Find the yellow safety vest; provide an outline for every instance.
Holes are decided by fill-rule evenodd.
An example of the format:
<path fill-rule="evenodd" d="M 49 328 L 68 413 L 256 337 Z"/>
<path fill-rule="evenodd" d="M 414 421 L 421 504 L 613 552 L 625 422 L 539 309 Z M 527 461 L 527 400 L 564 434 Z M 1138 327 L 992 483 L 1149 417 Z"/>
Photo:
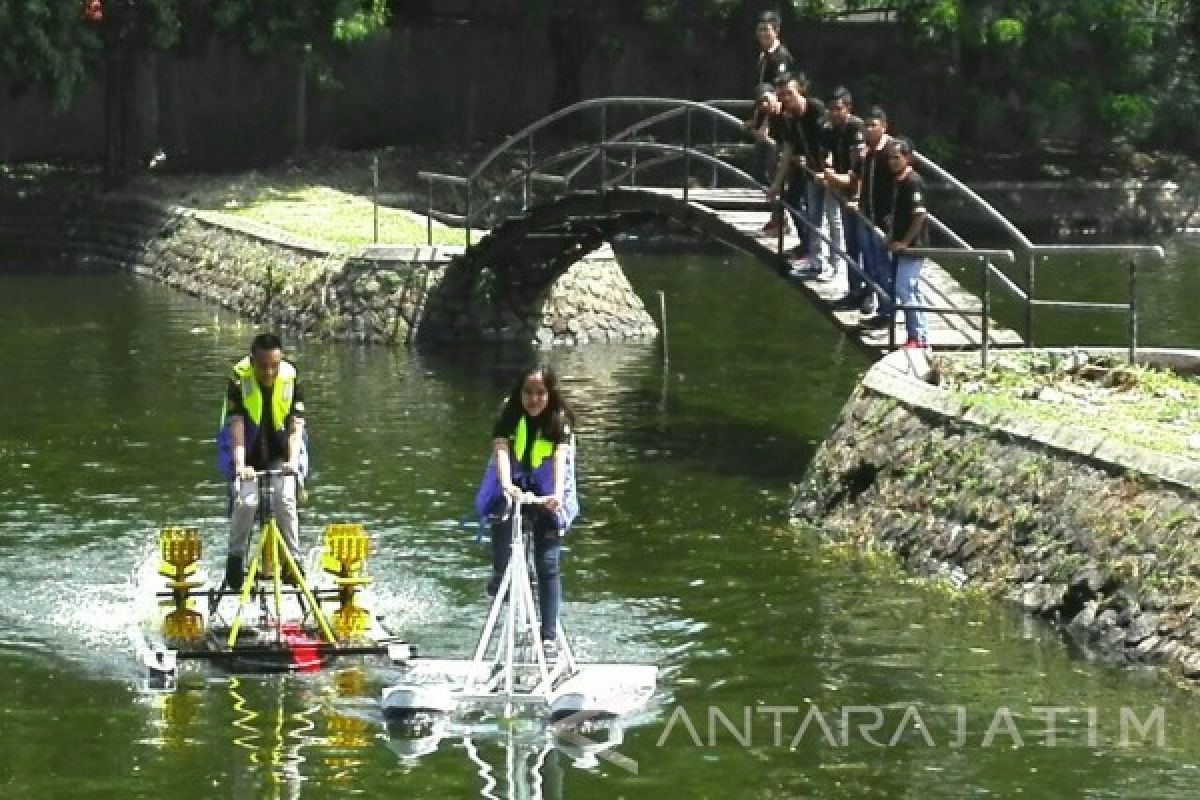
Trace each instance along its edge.
<path fill-rule="evenodd" d="M 263 394 L 255 377 L 250 358 L 248 355 L 233 366 L 233 377 L 240 383 L 243 405 L 251 423 L 257 428 L 261 425 L 263 414 Z M 297 374 L 295 368 L 289 362 L 283 361 L 271 391 L 272 418 L 277 430 L 282 430 L 287 416 L 291 411 Z"/>

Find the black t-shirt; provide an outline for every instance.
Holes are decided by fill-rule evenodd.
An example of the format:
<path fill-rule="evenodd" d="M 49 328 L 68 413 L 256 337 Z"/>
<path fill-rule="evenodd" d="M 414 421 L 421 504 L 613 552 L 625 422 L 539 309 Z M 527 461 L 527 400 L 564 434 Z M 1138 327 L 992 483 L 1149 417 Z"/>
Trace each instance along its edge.
<path fill-rule="evenodd" d="M 758 59 L 757 84 L 767 83 L 773 85 L 777 78 L 792 71 L 794 61 L 788 50 L 779 42 L 777 47 L 772 51 L 768 53 L 760 51 Z"/>
<path fill-rule="evenodd" d="M 789 112 L 785 113 L 783 125 L 785 141 L 792 145 L 794 157 L 803 155 L 806 163 L 810 169 L 818 172 L 824 169 L 825 153 L 821 129 L 825 113 L 823 102 L 807 97 L 805 111 L 800 116 Z"/>
<path fill-rule="evenodd" d="M 860 118 L 850 115 L 842 126 L 835 125 L 828 117 L 822 127 L 822 138 L 825 151 L 830 154 L 834 171 L 840 174 L 848 174 L 860 154 L 864 143 L 864 123 Z"/>
<path fill-rule="evenodd" d="M 304 404 L 301 386 L 297 381 L 293 388 L 293 398 L 290 412 L 283 422 L 283 431 L 277 431 L 273 416 L 274 412 L 270 398 L 270 391 L 258 388 L 263 397 L 262 416 L 254 439 L 246 441 L 246 465 L 260 470 L 265 469 L 274 461 L 286 460 L 288 431 L 294 418 L 304 418 Z M 231 379 L 228 384 L 226 417 L 239 416 L 246 421 L 250 420 L 245 408 L 239 381 Z"/>
<path fill-rule="evenodd" d="M 919 211 L 925 211 L 923 197 L 923 182 L 919 174 L 910 169 L 904 178 L 894 182 L 894 193 L 892 226 L 889 232 L 890 240 L 894 242 L 903 240 L 912 224 L 914 218 Z M 927 226 L 923 221 L 919 230 L 911 243 L 911 247 L 925 247 L 928 242 Z"/>
<path fill-rule="evenodd" d="M 765 126 L 765 132 L 777 145 L 784 134 L 784 114 L 780 113 L 770 113 L 756 103 L 754 114 L 751 120 L 751 127 L 757 132 Z"/>
<path fill-rule="evenodd" d="M 891 214 L 894 190 L 894 178 L 888 166 L 886 155 L 886 138 L 876 148 L 868 151 L 858 159 L 852 171 L 860 181 L 859 196 L 859 207 L 862 213 L 877 226 L 883 227 L 887 217 Z"/>

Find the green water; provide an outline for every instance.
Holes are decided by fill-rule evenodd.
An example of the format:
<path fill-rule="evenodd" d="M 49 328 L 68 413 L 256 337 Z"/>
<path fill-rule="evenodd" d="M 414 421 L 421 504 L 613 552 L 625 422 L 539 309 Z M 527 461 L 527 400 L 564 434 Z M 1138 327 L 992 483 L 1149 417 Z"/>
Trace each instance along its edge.
<path fill-rule="evenodd" d="M 12 798 L 170 797 L 923 798 L 1185 798 L 1200 786 L 1200 723 L 1194 693 L 1155 673 L 1096 664 L 1052 629 L 997 603 L 954 595 L 905 576 L 880 560 L 818 547 L 814 534 L 785 524 L 788 492 L 868 363 L 858 352 L 760 267 L 730 256 L 631 256 L 630 278 L 649 301 L 664 289 L 671 321 L 669 370 L 656 344 L 583 348 L 551 353 L 580 415 L 580 486 L 585 510 L 564 561 L 565 623 L 587 659 L 652 662 L 662 667 L 661 689 L 650 710 L 625 729 L 588 735 L 616 742 L 605 758 L 525 726 L 444 739 L 428 752 L 384 726 L 375 701 L 390 672 L 350 669 L 308 677 L 211 679 L 165 695 L 143 690 L 128 649 L 133 565 L 151 550 L 156 529 L 167 521 L 197 524 L 216 555 L 224 540 L 223 493 L 215 479 L 211 441 L 225 372 L 254 332 L 210 307 L 130 276 L 0 275 L 0 791 Z M 327 521 L 363 521 L 376 540 L 373 568 L 386 621 L 432 654 L 455 656 L 470 648 L 483 606 L 487 553 L 461 524 L 486 457 L 492 417 L 524 355 L 506 351 L 422 353 L 298 341 L 289 348 L 307 386 L 315 475 L 301 523 L 310 543 Z M 1145 337 L 1152 344 L 1197 345 L 1194 276 L 1200 249 L 1184 242 L 1173 250 L 1171 269 L 1147 286 Z"/>

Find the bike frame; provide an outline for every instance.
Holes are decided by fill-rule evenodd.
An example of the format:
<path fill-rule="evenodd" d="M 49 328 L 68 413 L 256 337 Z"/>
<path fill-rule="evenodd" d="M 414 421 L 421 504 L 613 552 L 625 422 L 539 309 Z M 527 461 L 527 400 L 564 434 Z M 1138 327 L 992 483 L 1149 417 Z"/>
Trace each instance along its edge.
<path fill-rule="evenodd" d="M 281 565 L 287 569 L 302 597 L 305 605 L 311 610 L 323 638 L 328 643 L 336 643 L 336 638 L 324 614 L 315 598 L 288 547 L 284 544 L 273 513 L 273 501 L 274 489 L 271 478 L 286 474 L 281 470 L 256 471 L 259 500 L 256 518 L 259 524 L 258 542 L 251 547 L 252 556 L 241 587 L 238 591 L 238 606 L 231 623 L 227 646 L 231 648 L 235 646 L 241 625 L 242 614 L 253 590 L 258 567 L 269 556 L 270 562 L 275 565 L 272 581 L 277 637 L 282 641 L 282 582 Z M 240 482 L 235 482 L 235 491 L 240 491 Z"/>

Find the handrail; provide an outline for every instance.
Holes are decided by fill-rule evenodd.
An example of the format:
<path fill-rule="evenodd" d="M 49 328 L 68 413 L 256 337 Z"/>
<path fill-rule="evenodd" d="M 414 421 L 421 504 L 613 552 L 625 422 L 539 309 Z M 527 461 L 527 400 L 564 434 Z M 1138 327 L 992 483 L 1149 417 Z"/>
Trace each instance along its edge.
<path fill-rule="evenodd" d="M 647 128 L 669 120 L 685 113 L 691 106 L 673 106 L 668 110 L 639 121 L 613 135 L 609 141 L 624 141 L 627 137 Z M 741 130 L 743 129 L 744 121 L 715 107 L 716 114 L 710 114 L 710 118 L 716 121 L 727 122 Z M 595 158 L 589 158 L 584 160 L 573 170 L 567 176 L 572 179 Z M 718 100 L 716 101 L 706 101 L 705 105 L 711 106 L 728 103 L 732 104 L 735 101 Z"/>
<path fill-rule="evenodd" d="M 1008 233 L 1014 237 L 1026 248 L 1033 248 L 1033 244 L 1024 233 L 980 196 L 939 165 L 915 150 L 912 155 L 918 165 L 930 171 L 951 185 L 985 210 L 992 219 L 1002 225 Z"/>
<path fill-rule="evenodd" d="M 503 142 L 487 154 L 476 168 L 467 176 L 469 180 L 475 181 L 491 163 L 515 143 L 540 130 L 574 113 L 596 107 L 622 106 L 665 106 L 691 108 L 710 111 L 714 110 L 736 121 L 733 116 L 712 107 L 702 101 L 644 96 L 616 96 L 618 97 L 593 98 L 580 101 L 557 111 L 527 126 L 520 131 L 507 137 Z"/>
<path fill-rule="evenodd" d="M 990 249 L 976 249 L 937 248 L 927 247 L 925 248 L 908 248 L 905 253 L 924 258 L 956 258 L 966 255 L 979 260 L 982 284 L 981 307 L 977 310 L 937 307 L 923 305 L 919 306 L 907 305 L 897 301 L 894 306 L 899 310 L 935 313 L 953 313 L 963 317 L 980 316 L 980 347 L 981 368 L 986 371 L 988 367 L 990 354 L 991 296 L 989 276 L 994 273 L 1003 275 L 992 264 L 992 260 L 1014 262 L 1016 257 L 1010 250 Z M 889 346 L 895 348 L 895 325 L 889 326 Z"/>

